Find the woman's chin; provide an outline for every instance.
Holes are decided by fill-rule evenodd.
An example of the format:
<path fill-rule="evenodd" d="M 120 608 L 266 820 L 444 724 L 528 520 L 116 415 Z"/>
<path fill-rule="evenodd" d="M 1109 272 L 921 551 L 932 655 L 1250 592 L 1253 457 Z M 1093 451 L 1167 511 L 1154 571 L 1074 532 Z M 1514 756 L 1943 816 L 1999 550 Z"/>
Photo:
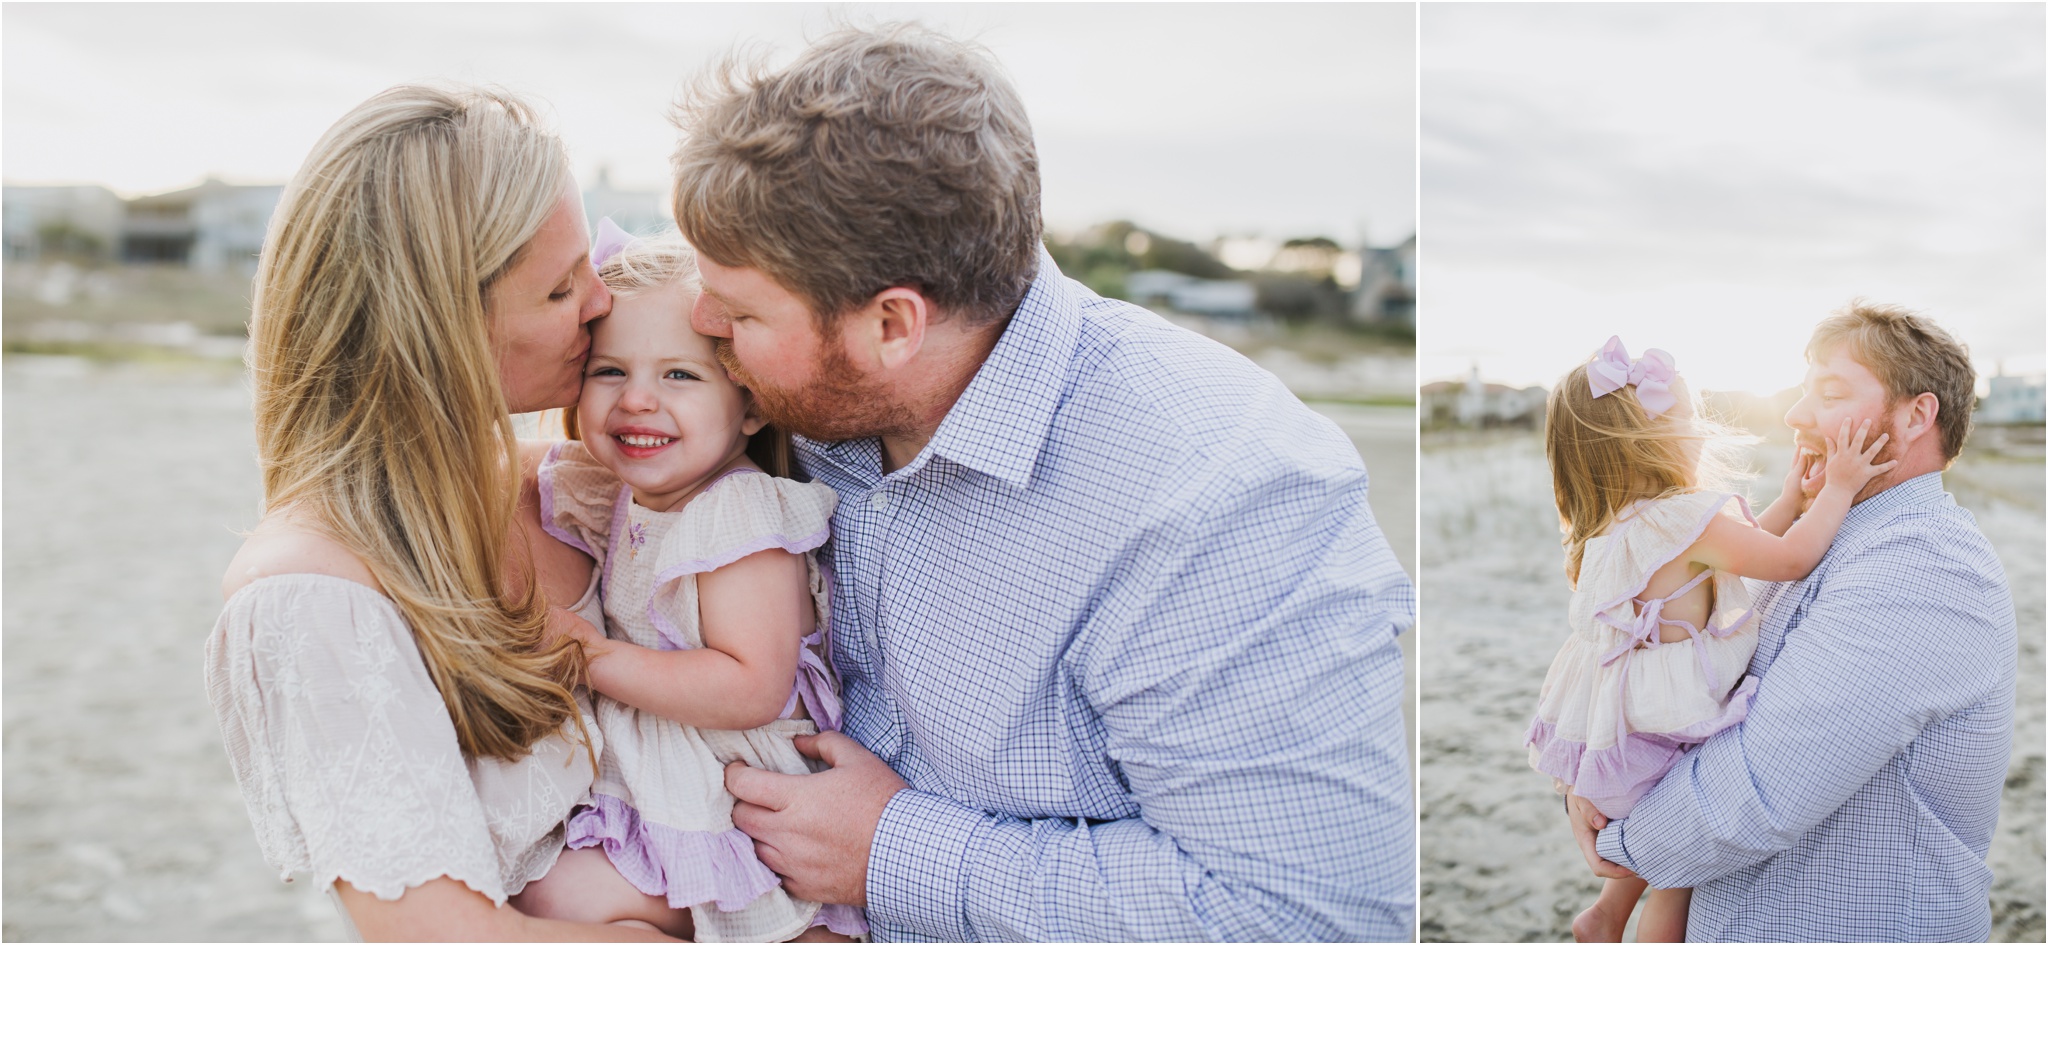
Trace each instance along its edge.
<path fill-rule="evenodd" d="M 581 391 L 581 376 L 579 372 L 575 381 L 548 394 L 519 397 L 508 396 L 508 412 L 515 414 L 530 413 L 558 409 L 574 410 L 579 402 Z"/>

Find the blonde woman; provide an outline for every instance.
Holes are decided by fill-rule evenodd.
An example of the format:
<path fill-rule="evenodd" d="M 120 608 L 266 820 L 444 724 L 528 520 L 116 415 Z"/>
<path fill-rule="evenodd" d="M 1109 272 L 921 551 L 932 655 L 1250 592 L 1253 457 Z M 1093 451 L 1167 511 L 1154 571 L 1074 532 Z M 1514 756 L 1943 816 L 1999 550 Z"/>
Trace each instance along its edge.
<path fill-rule="evenodd" d="M 669 939 L 647 927 L 575 924 L 525 916 L 505 901 L 550 868 L 562 849 L 563 820 L 588 791 L 601 743 L 576 688 L 585 667 L 577 644 L 547 630 L 550 599 L 596 620 L 590 560 L 542 534 L 508 414 L 575 404 L 593 322 L 608 312 L 611 298 L 588 262 L 588 234 L 562 146 L 520 99 L 485 91 L 407 85 L 378 94 L 331 127 L 287 188 L 266 239 L 256 285 L 250 356 L 266 513 L 223 579 L 226 604 L 207 649 L 207 687 L 263 852 L 286 875 L 307 874 L 332 893 L 362 939 Z"/>

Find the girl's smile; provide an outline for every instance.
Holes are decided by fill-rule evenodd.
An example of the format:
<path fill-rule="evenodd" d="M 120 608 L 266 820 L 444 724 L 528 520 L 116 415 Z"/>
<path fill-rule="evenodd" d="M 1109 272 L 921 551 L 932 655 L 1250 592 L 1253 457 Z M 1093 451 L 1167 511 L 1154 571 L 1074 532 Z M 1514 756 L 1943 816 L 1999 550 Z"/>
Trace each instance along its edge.
<path fill-rule="evenodd" d="M 639 425 L 626 425 L 615 428 L 608 433 L 619 446 L 620 452 L 631 458 L 642 459 L 651 458 L 679 442 L 675 436 Z"/>

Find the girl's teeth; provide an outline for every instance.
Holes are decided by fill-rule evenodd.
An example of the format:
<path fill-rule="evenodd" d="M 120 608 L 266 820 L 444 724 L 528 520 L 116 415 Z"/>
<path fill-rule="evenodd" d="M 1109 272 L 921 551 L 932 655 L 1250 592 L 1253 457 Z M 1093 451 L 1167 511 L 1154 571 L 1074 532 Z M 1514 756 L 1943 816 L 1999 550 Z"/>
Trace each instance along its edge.
<path fill-rule="evenodd" d="M 617 437 L 622 442 L 632 447 L 645 448 L 661 446 L 674 441 L 672 437 L 667 437 L 640 435 L 622 435 Z"/>

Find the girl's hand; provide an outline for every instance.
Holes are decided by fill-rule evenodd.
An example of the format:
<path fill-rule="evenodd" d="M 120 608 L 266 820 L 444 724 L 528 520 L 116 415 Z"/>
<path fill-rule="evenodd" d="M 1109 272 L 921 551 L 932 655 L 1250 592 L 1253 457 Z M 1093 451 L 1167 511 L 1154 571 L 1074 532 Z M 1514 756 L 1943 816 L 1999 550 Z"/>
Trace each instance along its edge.
<path fill-rule="evenodd" d="M 1785 503 L 1799 506 L 1803 510 L 1805 501 L 1810 499 L 1811 493 L 1806 487 L 1809 480 L 1809 474 L 1817 463 L 1819 455 L 1795 443 L 1791 464 L 1781 486 L 1780 498 L 1789 498 Z"/>
<path fill-rule="evenodd" d="M 550 606 L 548 633 L 550 639 L 564 637 L 578 641 L 584 646 L 586 653 L 597 653 L 596 645 L 605 638 L 585 619 L 559 606 Z"/>
<path fill-rule="evenodd" d="M 1885 433 L 1865 444 L 1872 421 L 1864 419 L 1857 428 L 1852 444 L 1848 420 L 1842 423 L 1838 436 L 1826 439 L 1828 459 L 1826 467 L 1826 487 L 1843 487 L 1853 494 L 1858 492 L 1871 480 L 1895 468 L 1896 460 L 1874 465 L 1873 459 L 1890 437 Z"/>

